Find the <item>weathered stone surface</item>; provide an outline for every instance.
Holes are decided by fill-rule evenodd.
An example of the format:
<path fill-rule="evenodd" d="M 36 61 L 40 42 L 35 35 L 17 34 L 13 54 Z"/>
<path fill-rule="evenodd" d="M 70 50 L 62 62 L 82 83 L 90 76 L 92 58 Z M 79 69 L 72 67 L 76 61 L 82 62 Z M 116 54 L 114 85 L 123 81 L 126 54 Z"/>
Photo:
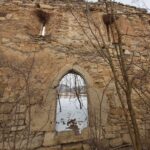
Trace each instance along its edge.
<path fill-rule="evenodd" d="M 5 17 L 0 17 L 0 21 L 4 21 L 5 19 Z"/>
<path fill-rule="evenodd" d="M 83 144 L 83 150 L 91 150 L 91 148 L 89 144 Z"/>
<path fill-rule="evenodd" d="M 105 138 L 110 139 L 112 139 L 116 137 L 116 134 L 114 133 L 115 134 L 111 133 L 106 133 L 105 136 Z"/>
<path fill-rule="evenodd" d="M 110 146 L 114 147 L 119 146 L 123 144 L 123 142 L 121 138 L 114 138 L 116 139 L 111 139 L 110 142 Z"/>
<path fill-rule="evenodd" d="M 6 43 L 10 42 L 10 39 L 6 38 L 2 38 L 2 41 L 1 39 L 2 43 Z"/>
<path fill-rule="evenodd" d="M 70 144 L 66 145 L 65 147 L 65 144 L 62 148 L 62 150 L 84 150 L 82 148 L 82 144 Z"/>
<path fill-rule="evenodd" d="M 26 149 L 27 146 L 29 149 L 34 149 L 39 147 L 42 146 L 42 138 L 43 140 L 42 135 L 38 135 L 31 138 L 30 136 L 29 142 L 27 139 L 17 139 L 16 137 L 16 141 L 15 145 L 16 149 Z M 14 146 L 14 142 L 13 141 L 9 141 L 9 146 L 7 141 L 6 140 L 4 143 L 4 146 L 3 143 L 0 143 L 0 150 L 3 146 L 3 149 L 1 150 L 7 149 L 5 150 L 9 150 Z"/>
<path fill-rule="evenodd" d="M 46 147 L 42 147 L 36 149 L 38 150 L 63 150 L 60 148 L 62 147 L 58 145 L 59 146 Z"/>
<path fill-rule="evenodd" d="M 15 104 L 7 103 L 0 103 L 0 114 L 7 114 L 11 112 L 13 108 L 13 105 Z"/>
<path fill-rule="evenodd" d="M 26 111 L 27 107 L 26 105 L 20 105 L 17 110 L 18 113 L 24 113 Z"/>
<path fill-rule="evenodd" d="M 6 17 L 6 19 L 11 19 L 12 18 L 12 14 L 7 14 Z"/>
<path fill-rule="evenodd" d="M 72 131 L 65 131 L 67 132 L 64 131 L 59 133 L 58 133 L 55 139 L 56 139 L 57 143 L 63 143 L 61 144 L 69 143 L 73 143 L 81 141 L 83 141 L 83 139 L 82 135 L 74 135 L 76 134 Z"/>
<path fill-rule="evenodd" d="M 46 132 L 44 136 L 43 146 L 49 146 L 56 145 L 55 134 L 57 133 L 51 132 Z"/>
<path fill-rule="evenodd" d="M 26 128 L 26 126 L 13 126 L 12 128 L 11 126 L 11 131 L 17 131 L 22 130 Z"/>
<path fill-rule="evenodd" d="M 131 143 L 131 139 L 129 135 L 130 134 L 123 134 L 122 138 L 123 142 L 123 143 L 127 144 L 131 144 L 132 142 Z"/>
<path fill-rule="evenodd" d="M 2 138 L 5 140 L 4 143 L 8 150 L 9 146 L 13 147 L 13 140 L 17 135 L 17 141 L 16 145 L 19 146 L 19 141 L 23 135 L 21 150 L 27 145 L 27 139 L 29 136 L 29 145 L 31 150 L 35 149 L 40 150 L 89 150 L 89 145 L 80 143 L 85 143 L 98 132 L 100 134 L 100 139 L 105 137 L 106 142 L 102 143 L 112 147 L 116 147 L 125 143 L 130 143 L 130 139 L 128 136 L 128 129 L 126 124 L 122 107 L 117 95 L 112 77 L 113 76 L 109 66 L 99 54 L 85 35 L 74 17 L 70 12 L 67 5 L 62 1 L 59 3 L 53 1 L 47 4 L 44 0 L 39 0 L 42 11 L 47 11 L 50 15 L 50 19 L 46 26 L 46 36 L 43 37 L 39 36 L 42 23 L 36 18 L 35 11 L 36 7 L 34 2 L 29 1 L 13 0 L 10 2 L 4 0 L 0 2 L 4 4 L 0 8 L 0 132 L 5 137 L 0 136 L 0 144 L 2 147 Z M 61 132 L 57 133 L 55 130 L 56 122 L 56 110 L 57 88 L 60 80 L 65 74 L 72 70 L 80 74 L 85 80 L 87 86 L 88 96 L 88 107 L 89 117 L 88 119 L 90 128 L 83 129 L 80 135 L 76 135 L 73 131 Z M 147 48 L 149 51 L 149 37 L 145 37 L 143 33 L 148 33 L 150 29 L 149 23 L 149 15 L 142 12 L 138 9 L 131 7 L 115 4 L 116 9 L 115 12 L 120 14 L 117 23 L 123 36 L 123 46 L 125 59 L 134 56 L 136 61 L 135 64 L 147 56 Z M 150 112 L 145 110 L 144 105 L 133 90 L 132 100 L 141 135 L 144 137 L 146 126 L 147 130 L 146 134 L 149 138 L 150 123 L 148 121 L 150 117 Z M 90 4 L 89 9 L 95 22 L 100 28 L 110 52 L 114 60 L 116 53 L 114 50 L 114 43 L 110 42 L 108 40 L 106 28 L 102 22 L 102 17 L 105 11 L 102 3 L 97 4 Z M 98 46 L 91 33 L 89 33 L 85 19 L 85 5 L 81 2 L 81 10 L 73 2 L 74 7 L 80 15 L 76 17 L 82 22 L 86 32 L 92 40 L 96 47 Z M 136 76 L 140 70 L 140 67 L 136 67 Z M 145 21 L 141 20 L 139 15 L 143 15 Z M 127 34 L 132 35 L 132 39 L 126 36 Z M 134 15 L 125 15 L 130 13 L 134 11 Z M 101 37 L 98 37 L 101 45 Z M 118 37 L 115 36 L 115 43 Z M 145 39 L 141 38 L 142 34 Z M 133 38 L 136 34 L 137 38 Z M 146 120 L 146 124 L 142 123 Z M 42 132 L 42 134 L 37 134 Z"/>
<path fill-rule="evenodd" d="M 34 149 L 38 147 L 42 146 L 43 140 L 43 135 L 40 135 L 36 136 L 32 138 L 31 137 L 30 143 L 31 143 L 29 147 L 31 148 L 29 149 Z"/>
<path fill-rule="evenodd" d="M 15 37 L 21 40 L 26 40 L 26 41 L 30 40 L 30 37 L 29 36 L 24 34 L 19 33 L 15 35 Z"/>

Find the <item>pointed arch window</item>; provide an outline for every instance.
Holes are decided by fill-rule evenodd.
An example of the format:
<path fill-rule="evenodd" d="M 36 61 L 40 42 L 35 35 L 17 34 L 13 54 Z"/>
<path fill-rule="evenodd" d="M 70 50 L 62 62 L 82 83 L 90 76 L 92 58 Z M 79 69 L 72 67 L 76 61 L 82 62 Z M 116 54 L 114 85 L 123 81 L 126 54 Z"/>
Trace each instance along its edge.
<path fill-rule="evenodd" d="M 56 131 L 60 132 L 61 131 L 67 131 L 72 130 L 76 133 L 80 133 L 82 130 L 88 126 L 88 104 L 87 91 L 87 87 L 84 79 L 77 73 L 73 71 L 71 71 L 68 73 L 61 79 L 57 88 L 57 100 L 56 119 Z"/>

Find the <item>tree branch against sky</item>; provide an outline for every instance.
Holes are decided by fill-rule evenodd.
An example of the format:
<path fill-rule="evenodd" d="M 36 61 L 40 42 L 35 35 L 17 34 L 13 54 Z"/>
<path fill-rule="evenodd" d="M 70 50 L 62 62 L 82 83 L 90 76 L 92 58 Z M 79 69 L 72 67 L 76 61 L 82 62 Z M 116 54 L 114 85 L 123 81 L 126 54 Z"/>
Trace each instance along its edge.
<path fill-rule="evenodd" d="M 148 9 L 150 11 L 149 7 L 150 9 L 150 1 L 148 0 L 113 0 L 111 1 L 121 2 L 121 3 L 130 5 L 142 8 Z M 88 0 L 86 1 L 92 2 L 96 2 L 99 0 Z"/>
<path fill-rule="evenodd" d="M 150 8 L 150 1 L 146 0 L 113 0 L 119 2 L 126 4 L 129 4 L 130 5 L 142 8 L 146 8 L 146 9 Z"/>
<path fill-rule="evenodd" d="M 81 16 L 84 17 L 84 21 L 80 19 L 81 15 L 78 10 L 71 6 L 71 13 L 81 28 L 81 29 L 87 38 L 89 43 L 93 46 L 93 50 L 100 56 L 109 67 L 112 73 L 114 89 L 116 90 L 116 95 L 121 105 L 120 106 L 123 111 L 124 121 L 128 130 L 133 147 L 134 150 L 142 150 L 144 146 L 149 144 L 142 143 L 147 140 L 146 133 L 147 131 L 143 134 L 145 137 L 142 136 L 138 121 L 138 117 L 136 107 L 136 101 L 133 97 L 136 95 L 135 90 L 136 89 L 142 92 L 142 88 L 140 87 L 145 87 L 147 81 L 143 83 L 144 76 L 145 72 L 148 79 L 149 77 L 149 57 L 148 53 L 150 47 L 142 49 L 147 43 L 149 46 L 149 35 L 147 38 L 147 30 L 146 26 L 142 26 L 150 19 L 145 19 L 147 16 L 146 12 L 135 8 L 131 9 L 128 6 L 126 7 L 119 5 L 120 6 L 119 10 L 124 9 L 118 12 L 125 12 L 125 16 L 123 13 L 118 15 L 117 13 L 117 7 L 114 7 L 113 2 L 118 0 L 99 0 L 99 2 L 103 1 L 105 5 L 102 16 L 96 15 L 96 13 L 90 9 L 90 4 L 86 2 L 86 12 L 83 6 L 84 14 Z M 101 141 L 101 135 L 105 137 L 105 133 L 97 136 L 97 129 L 94 134 L 98 144 L 96 144 L 96 149 L 100 150 L 99 145 L 98 145 Z M 100 113 L 93 113 L 92 118 L 97 117 L 95 114 L 99 114 L 100 118 L 96 119 L 98 123 L 101 117 L 101 106 L 98 111 Z M 141 40 L 144 42 L 140 47 L 136 42 Z M 127 56 L 125 50 L 131 50 L 131 55 Z M 130 2 L 136 3 L 140 5 L 141 1 L 135 0 Z M 145 59 L 141 54 L 144 53 L 141 51 L 146 51 Z M 98 17 L 102 17 L 99 21 L 95 21 Z M 104 22 L 105 28 L 102 27 L 101 22 Z M 134 31 L 128 31 L 128 28 L 132 28 Z M 105 38 L 105 34 L 102 34 L 102 29 L 107 36 Z M 142 103 L 141 97 L 139 97 L 139 102 Z M 139 53 L 139 56 L 134 55 L 134 53 Z M 101 123 L 98 127 L 98 129 L 102 127 Z M 139 84 L 140 82 L 144 84 L 141 86 Z M 144 88 L 144 92 L 148 91 Z M 129 15 L 132 16 L 132 18 L 129 18 Z M 137 64 L 140 66 L 137 69 Z M 126 23 L 130 21 L 131 24 Z M 123 23 L 126 27 L 124 28 Z M 143 36 L 145 39 L 143 41 Z M 146 67 L 146 72 L 144 70 Z M 146 106 L 143 110 L 145 110 Z M 149 150 L 149 148 L 146 149 Z"/>

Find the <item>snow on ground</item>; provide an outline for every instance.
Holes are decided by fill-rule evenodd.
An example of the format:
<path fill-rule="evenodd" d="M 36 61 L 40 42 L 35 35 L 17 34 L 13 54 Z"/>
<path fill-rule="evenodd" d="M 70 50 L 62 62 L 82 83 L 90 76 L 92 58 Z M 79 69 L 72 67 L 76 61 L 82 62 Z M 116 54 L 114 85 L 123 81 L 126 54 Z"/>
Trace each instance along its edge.
<path fill-rule="evenodd" d="M 87 100 L 87 96 L 82 96 L 80 97 L 82 105 L 82 109 L 80 109 L 79 101 L 78 101 L 77 97 L 61 96 L 60 99 L 57 100 L 57 106 L 56 123 L 56 131 L 60 132 L 61 131 L 66 131 L 71 130 L 68 123 L 69 121 L 73 120 L 75 121 L 77 126 L 78 126 L 79 130 L 80 131 L 86 127 L 87 127 L 88 123 L 88 113 L 87 106 L 88 108 Z M 61 109 L 60 111 L 60 107 L 61 105 Z"/>

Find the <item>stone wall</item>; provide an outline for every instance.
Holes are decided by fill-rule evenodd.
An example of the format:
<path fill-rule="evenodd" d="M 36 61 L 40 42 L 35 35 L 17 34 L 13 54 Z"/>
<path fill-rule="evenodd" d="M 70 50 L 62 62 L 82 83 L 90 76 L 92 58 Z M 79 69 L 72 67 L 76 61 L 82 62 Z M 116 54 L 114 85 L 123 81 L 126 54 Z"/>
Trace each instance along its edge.
<path fill-rule="evenodd" d="M 109 86 L 107 91 L 104 96 L 102 107 L 100 108 L 101 99 L 104 90 L 111 77 L 111 71 L 108 64 L 102 59 L 86 37 L 74 16 L 71 13 L 68 5 L 62 2 L 58 4 L 48 4 L 40 2 L 41 9 L 50 14 L 50 20 L 46 27 L 46 33 L 45 37 L 39 36 L 41 25 L 35 14 L 36 7 L 34 3 L 24 3 L 20 1 L 13 1 L 8 3 L 4 2 L 0 4 L 0 87 L 0 149 L 3 150 L 21 149 L 52 150 L 86 150 L 90 149 L 90 141 L 95 125 L 94 115 L 98 115 L 100 109 L 102 110 L 102 115 L 101 132 L 106 133 L 101 135 L 102 143 L 113 147 L 131 143 L 120 102 L 117 97 L 113 81 Z M 89 127 L 83 130 L 81 134 L 77 135 L 72 131 L 58 133 L 55 131 L 56 101 L 56 88 L 61 78 L 71 69 L 82 75 L 86 82 L 88 90 L 89 106 Z M 118 22 L 123 33 L 129 32 L 130 34 L 140 36 L 150 30 L 149 22 L 150 16 L 142 10 L 119 4 L 115 4 L 116 9 L 116 13 L 121 14 Z M 144 53 L 146 48 L 149 47 L 149 38 L 146 38 L 147 46 L 144 38 L 137 37 L 136 40 L 134 36 L 124 38 L 124 47 L 128 57 L 133 51 L 138 58 L 138 53 Z M 144 110 L 143 103 L 135 95 L 134 100 L 134 105 L 141 134 L 144 136 L 145 129 L 144 118 L 146 119 L 147 133 L 150 133 L 150 122 L 147 121 L 150 117 L 148 110 Z M 102 21 L 102 16 L 105 12 L 104 5 L 100 4 L 90 4 L 90 10 L 92 15 L 100 25 L 106 41 L 107 37 L 105 26 Z M 85 9 L 85 5 L 83 3 L 80 9 L 77 3 L 73 6 L 79 11 L 74 13 L 80 16 L 79 20 L 86 25 L 86 21 L 84 17 Z M 134 15 L 130 16 L 131 11 Z M 113 50 L 113 45 L 110 46 Z"/>

